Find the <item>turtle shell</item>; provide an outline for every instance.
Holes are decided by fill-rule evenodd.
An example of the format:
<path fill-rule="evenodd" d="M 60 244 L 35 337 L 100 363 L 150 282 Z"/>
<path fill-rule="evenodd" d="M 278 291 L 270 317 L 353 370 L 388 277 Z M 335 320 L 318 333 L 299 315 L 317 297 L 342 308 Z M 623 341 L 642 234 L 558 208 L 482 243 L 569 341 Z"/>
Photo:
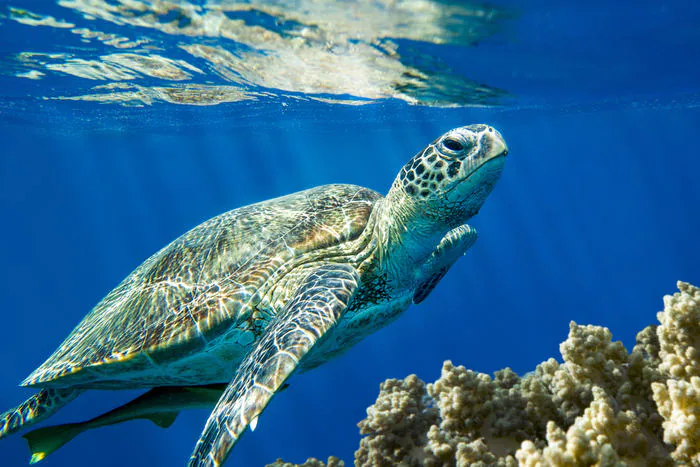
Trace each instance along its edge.
<path fill-rule="evenodd" d="M 103 299 L 77 326 L 55 352 L 21 384 L 47 386 L 77 385 L 102 379 L 103 375 L 139 370 L 146 371 L 163 363 L 206 351 L 208 345 L 237 324 L 249 318 L 267 291 L 290 270 L 305 262 L 336 256 L 363 248 L 356 243 L 366 226 L 375 202 L 382 197 L 378 192 L 352 185 L 327 185 L 233 210 L 213 218 L 192 229 L 149 258 Z M 81 377 L 65 378 L 68 374 Z"/>

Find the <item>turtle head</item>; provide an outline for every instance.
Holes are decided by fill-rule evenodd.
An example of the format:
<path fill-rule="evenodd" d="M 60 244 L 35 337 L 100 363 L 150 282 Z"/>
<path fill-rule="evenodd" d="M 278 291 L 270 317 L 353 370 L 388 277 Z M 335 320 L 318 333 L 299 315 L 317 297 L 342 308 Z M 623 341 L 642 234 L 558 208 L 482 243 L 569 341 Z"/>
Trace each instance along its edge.
<path fill-rule="evenodd" d="M 476 214 L 493 188 L 501 173 L 508 150 L 506 143 L 498 131 L 487 125 L 477 124 L 454 129 L 442 135 L 414 157 L 401 169 L 392 189 L 400 191 L 415 215 L 439 222 L 448 229 L 466 222 L 471 217 Z"/>

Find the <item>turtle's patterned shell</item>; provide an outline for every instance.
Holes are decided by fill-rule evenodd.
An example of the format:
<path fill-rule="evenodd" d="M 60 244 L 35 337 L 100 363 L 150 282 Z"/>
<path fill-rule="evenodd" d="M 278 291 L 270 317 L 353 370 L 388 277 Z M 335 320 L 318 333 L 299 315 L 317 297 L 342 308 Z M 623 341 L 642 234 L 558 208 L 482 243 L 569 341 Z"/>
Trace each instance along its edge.
<path fill-rule="evenodd" d="M 108 363 L 132 361 L 151 364 L 176 359 L 201 350 L 213 339 L 250 315 L 250 311 L 261 299 L 261 287 L 269 288 L 281 273 L 311 252 L 332 247 L 343 248 L 343 244 L 357 238 L 363 231 L 375 202 L 383 196 L 374 191 L 351 185 L 327 185 L 241 208 L 220 215 L 194 228 L 148 259 L 102 300 L 79 324 L 50 358 L 24 381 L 24 385 L 40 385 L 86 369 L 92 374 L 109 373 Z"/>

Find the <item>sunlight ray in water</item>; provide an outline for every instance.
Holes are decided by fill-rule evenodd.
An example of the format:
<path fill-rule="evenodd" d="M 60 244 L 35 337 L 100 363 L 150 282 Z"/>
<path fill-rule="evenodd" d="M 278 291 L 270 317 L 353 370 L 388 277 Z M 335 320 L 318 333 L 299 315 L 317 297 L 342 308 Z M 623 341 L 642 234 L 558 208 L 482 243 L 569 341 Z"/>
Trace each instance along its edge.
<path fill-rule="evenodd" d="M 53 44 L 54 50 L 18 50 L 12 67 L 14 76 L 39 80 L 49 75 L 86 80 L 70 94 L 37 96 L 53 99 L 87 100 L 128 105 L 149 105 L 155 102 L 206 104 L 256 99 L 261 95 L 286 96 L 290 93 L 326 102 L 354 104 L 391 99 L 427 106 L 464 106 L 497 104 L 506 92 L 477 82 L 451 71 L 448 64 L 435 57 L 444 45 L 468 47 L 500 30 L 510 14 L 503 9 L 479 4 L 452 4 L 435 0 L 355 2 L 320 2 L 305 0 L 235 2 L 213 1 L 201 5 L 183 2 L 128 0 L 60 0 L 62 18 L 10 7 L 6 18 L 24 26 L 54 28 L 58 37 L 66 40 Z"/>

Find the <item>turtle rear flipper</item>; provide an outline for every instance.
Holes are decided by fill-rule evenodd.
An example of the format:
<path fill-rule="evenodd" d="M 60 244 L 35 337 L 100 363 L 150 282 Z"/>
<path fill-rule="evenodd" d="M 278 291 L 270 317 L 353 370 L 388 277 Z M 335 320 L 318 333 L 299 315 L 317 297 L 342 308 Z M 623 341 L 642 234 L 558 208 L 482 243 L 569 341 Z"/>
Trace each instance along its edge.
<path fill-rule="evenodd" d="M 38 463 L 83 432 L 103 425 L 99 419 L 85 422 L 71 423 L 39 428 L 24 434 L 23 437 L 27 440 L 32 456 L 30 460 L 30 464 Z M 168 428 L 175 420 L 179 413 L 178 411 L 161 413 L 147 414 L 142 417 L 133 417 L 136 418 L 142 418 L 150 420 L 158 426 L 162 428 Z M 104 423 L 105 426 L 112 423 Z"/>
<path fill-rule="evenodd" d="M 39 462 L 85 431 L 138 419 L 145 419 L 151 421 L 161 428 L 167 428 L 173 423 L 181 410 L 206 407 L 211 408 L 219 398 L 225 389 L 226 384 L 213 384 L 205 386 L 189 387 L 159 387 L 152 389 L 131 401 L 123 405 L 84 422 L 63 424 L 35 429 L 23 435 L 27 441 L 32 454 L 30 464 Z"/>
<path fill-rule="evenodd" d="M 337 323 L 358 286 L 359 278 L 354 268 L 346 264 L 320 266 L 305 279 L 285 308 L 269 326 L 260 340 L 244 359 L 210 416 L 188 464 L 191 467 L 222 465 L 230 450 L 248 425 L 255 426 L 259 415 L 306 355 L 320 339 L 326 333 Z"/>
<path fill-rule="evenodd" d="M 43 420 L 52 415 L 78 396 L 83 390 L 72 388 L 48 389 L 45 388 L 40 391 L 15 408 L 11 409 L 0 415 L 0 439 Z"/>
<path fill-rule="evenodd" d="M 23 435 L 27 441 L 32 455 L 29 464 L 36 464 L 84 431 L 85 427 L 80 423 L 75 423 L 39 428 Z"/>

